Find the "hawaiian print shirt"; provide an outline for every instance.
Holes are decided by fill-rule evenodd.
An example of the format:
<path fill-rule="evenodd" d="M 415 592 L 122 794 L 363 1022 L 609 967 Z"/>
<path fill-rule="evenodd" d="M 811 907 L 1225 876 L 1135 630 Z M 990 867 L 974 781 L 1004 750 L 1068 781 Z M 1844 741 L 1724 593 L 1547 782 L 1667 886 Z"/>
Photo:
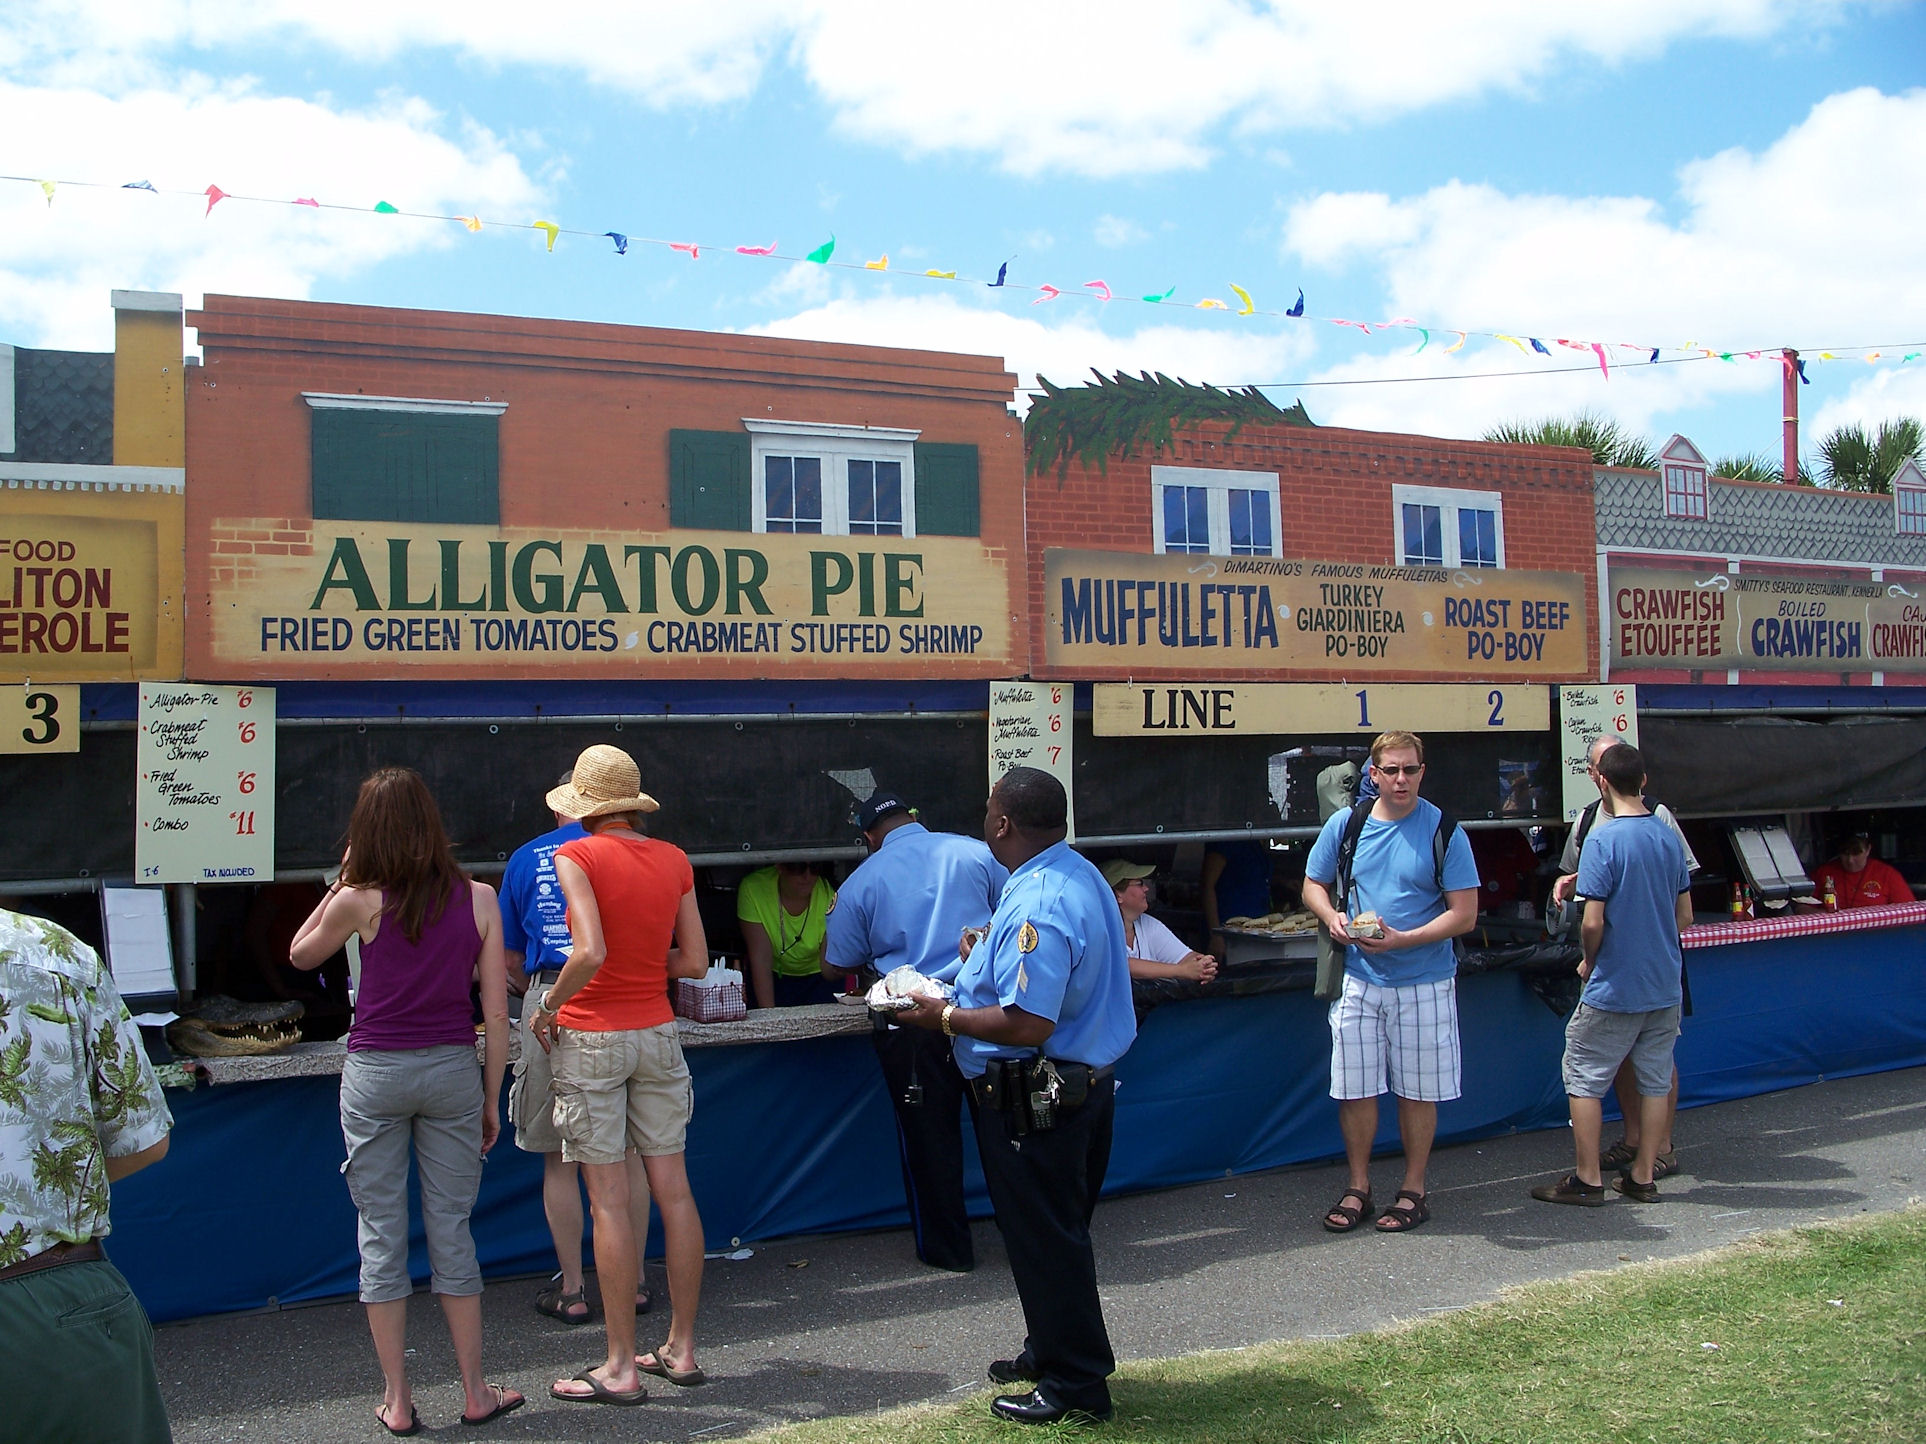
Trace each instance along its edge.
<path fill-rule="evenodd" d="M 0 909 L 0 1267 L 19 1262 L 62 1242 L 80 1242 L 109 1233 L 110 1194 L 104 1159 L 137 1153 L 162 1141 L 173 1125 L 160 1085 L 113 980 L 93 949 L 51 922 Z"/>

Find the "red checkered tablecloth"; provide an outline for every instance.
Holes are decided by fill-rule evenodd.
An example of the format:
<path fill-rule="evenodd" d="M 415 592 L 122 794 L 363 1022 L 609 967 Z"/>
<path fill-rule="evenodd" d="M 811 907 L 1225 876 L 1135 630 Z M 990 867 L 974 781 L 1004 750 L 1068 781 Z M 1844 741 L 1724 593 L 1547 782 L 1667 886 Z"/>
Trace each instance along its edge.
<path fill-rule="evenodd" d="M 1835 933 L 1847 933 L 1926 924 L 1926 901 L 1828 912 L 1816 911 L 1745 921 L 1695 924 L 1681 935 L 1681 946 L 1688 950 L 1748 942 Z"/>

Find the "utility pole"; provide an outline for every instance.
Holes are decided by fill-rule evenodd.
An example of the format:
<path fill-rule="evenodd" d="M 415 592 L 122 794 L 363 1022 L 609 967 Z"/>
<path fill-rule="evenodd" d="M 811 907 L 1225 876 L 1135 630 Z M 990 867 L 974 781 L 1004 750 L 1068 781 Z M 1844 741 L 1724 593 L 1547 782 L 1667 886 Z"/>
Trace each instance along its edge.
<path fill-rule="evenodd" d="M 1799 356 L 1796 350 L 1784 349 L 1782 353 L 1783 381 L 1783 480 L 1788 485 L 1798 484 L 1798 434 L 1799 430 L 1798 399 L 1799 382 L 1798 365 Z"/>

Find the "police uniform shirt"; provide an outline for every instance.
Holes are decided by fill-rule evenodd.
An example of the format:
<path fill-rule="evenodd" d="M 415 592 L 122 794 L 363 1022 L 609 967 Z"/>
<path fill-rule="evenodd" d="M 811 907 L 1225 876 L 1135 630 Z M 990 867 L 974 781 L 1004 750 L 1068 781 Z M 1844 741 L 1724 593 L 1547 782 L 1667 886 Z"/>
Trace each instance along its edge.
<path fill-rule="evenodd" d="M 1051 1058 L 1101 1067 L 1114 1063 L 1134 1041 L 1136 1029 L 1122 919 L 1114 893 L 1097 869 L 1063 841 L 1032 858 L 1010 877 L 987 938 L 975 947 L 955 983 L 958 1008 L 1016 1007 L 1057 1024 L 1041 1050 Z M 958 1035 L 955 1045 L 956 1062 L 965 1077 L 981 1077 L 991 1059 L 1033 1056 L 1034 1050 Z"/>
<path fill-rule="evenodd" d="M 572 951 L 572 938 L 567 925 L 566 904 L 554 868 L 554 854 L 564 843 L 588 835 L 580 823 L 570 822 L 521 846 L 511 857 L 504 872 L 499 900 L 503 924 L 503 946 L 510 956 L 521 954 L 529 976 L 565 966 Z"/>
<path fill-rule="evenodd" d="M 919 823 L 904 823 L 885 835 L 879 848 L 852 873 L 838 892 L 828 917 L 824 956 L 832 968 L 853 972 L 869 964 L 884 974 L 905 964 L 938 981 L 953 983 L 962 965 L 957 946 L 964 927 L 981 926 L 991 918 L 1009 875 L 982 841 L 951 833 L 932 833 Z"/>

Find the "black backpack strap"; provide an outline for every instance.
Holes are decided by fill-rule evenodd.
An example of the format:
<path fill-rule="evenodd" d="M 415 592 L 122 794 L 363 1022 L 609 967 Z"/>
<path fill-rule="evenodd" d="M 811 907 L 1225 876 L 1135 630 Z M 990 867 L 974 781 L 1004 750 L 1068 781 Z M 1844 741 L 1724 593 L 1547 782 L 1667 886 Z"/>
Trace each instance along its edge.
<path fill-rule="evenodd" d="M 1441 809 L 1433 840 L 1435 882 L 1441 896 L 1445 895 L 1444 876 L 1445 863 L 1452 835 L 1458 830 L 1460 823 L 1449 813 Z"/>
<path fill-rule="evenodd" d="M 1582 811 L 1574 830 L 1577 848 L 1581 853 L 1586 838 L 1594 825 L 1602 803 L 1602 798 L 1591 802 Z"/>
<path fill-rule="evenodd" d="M 1357 801 L 1351 808 L 1339 843 L 1336 880 L 1338 909 L 1348 915 L 1350 906 L 1349 896 L 1353 880 L 1352 875 L 1355 854 L 1364 825 L 1375 803 L 1374 799 L 1367 798 Z"/>

